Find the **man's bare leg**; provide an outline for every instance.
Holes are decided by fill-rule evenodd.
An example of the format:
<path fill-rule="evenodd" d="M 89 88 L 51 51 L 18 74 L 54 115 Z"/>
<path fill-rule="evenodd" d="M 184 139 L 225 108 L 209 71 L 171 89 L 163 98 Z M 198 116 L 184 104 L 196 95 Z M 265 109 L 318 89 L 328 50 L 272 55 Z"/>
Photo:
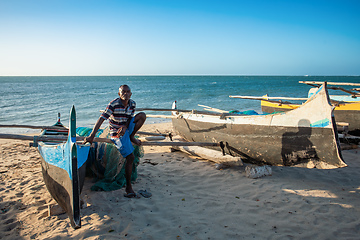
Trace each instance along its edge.
<path fill-rule="evenodd" d="M 132 187 L 131 180 L 132 170 L 134 158 L 135 158 L 133 153 L 132 153 L 126 157 L 125 169 L 126 187 L 126 192 L 127 194 L 132 193 L 134 193 L 134 191 Z"/>
<path fill-rule="evenodd" d="M 135 135 L 140 128 L 142 127 L 145 122 L 146 118 L 146 114 L 144 112 L 140 112 L 135 116 L 134 121 L 135 124 L 134 129 L 130 136 L 130 141 L 139 146 L 141 145 L 141 141 L 135 138 Z"/>
<path fill-rule="evenodd" d="M 132 187 L 131 180 L 131 179 L 133 164 L 135 157 L 133 153 L 132 153 L 126 157 L 125 169 L 126 185 L 126 189 L 125 189 L 127 194 L 131 193 L 135 193 Z M 141 145 L 141 141 L 135 138 L 135 135 L 138 130 L 142 127 L 146 119 L 146 114 L 142 112 L 140 112 L 135 116 L 134 121 L 135 124 L 134 129 L 130 136 L 130 141 L 139 146 Z"/>

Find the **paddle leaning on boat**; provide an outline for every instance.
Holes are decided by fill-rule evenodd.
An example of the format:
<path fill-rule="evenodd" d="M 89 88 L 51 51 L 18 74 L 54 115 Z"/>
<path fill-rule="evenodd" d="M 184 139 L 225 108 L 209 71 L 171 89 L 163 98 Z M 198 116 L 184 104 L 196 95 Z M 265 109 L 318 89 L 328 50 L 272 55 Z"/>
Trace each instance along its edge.
<path fill-rule="evenodd" d="M 343 167 L 347 166 L 343 160 L 339 143 L 335 122 L 333 115 L 333 107 L 330 102 L 325 82 L 303 105 L 292 111 L 266 115 L 243 115 L 227 113 L 218 113 L 218 114 L 195 111 L 190 112 L 180 111 L 174 108 L 172 121 L 175 131 L 188 141 L 217 142 L 221 141 L 226 142 L 227 148 L 231 154 L 241 156 L 244 161 L 253 162 L 260 164 L 325 168 L 330 168 Z"/>

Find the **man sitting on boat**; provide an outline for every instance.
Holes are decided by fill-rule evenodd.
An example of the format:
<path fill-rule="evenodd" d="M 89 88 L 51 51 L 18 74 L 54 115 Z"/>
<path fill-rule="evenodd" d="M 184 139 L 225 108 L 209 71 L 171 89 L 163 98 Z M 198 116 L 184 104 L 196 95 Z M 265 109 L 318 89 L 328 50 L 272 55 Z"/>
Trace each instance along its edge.
<path fill-rule="evenodd" d="M 134 149 L 132 143 L 139 146 L 141 145 L 141 141 L 135 138 L 135 134 L 143 125 L 146 119 L 145 113 L 141 112 L 135 115 L 135 111 L 136 103 L 131 98 L 132 93 L 130 87 L 127 85 L 120 85 L 118 93 L 119 97 L 111 101 L 99 118 L 94 127 L 89 137 L 85 138 L 84 143 L 88 142 L 92 143 L 97 132 L 104 121 L 109 119 L 110 131 L 111 139 L 115 144 L 121 155 L 126 158 L 125 169 L 126 187 L 125 191 L 126 191 L 125 197 L 135 197 L 137 196 L 132 187 L 131 182 L 132 166 L 135 157 L 133 153 Z"/>

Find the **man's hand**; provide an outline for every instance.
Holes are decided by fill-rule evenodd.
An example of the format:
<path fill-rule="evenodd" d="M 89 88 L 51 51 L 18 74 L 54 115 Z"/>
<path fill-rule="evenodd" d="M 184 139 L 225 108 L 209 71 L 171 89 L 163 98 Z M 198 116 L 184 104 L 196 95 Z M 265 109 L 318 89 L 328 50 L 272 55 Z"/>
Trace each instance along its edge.
<path fill-rule="evenodd" d="M 131 143 L 132 141 L 135 145 L 139 146 L 143 145 L 142 144 L 141 140 L 137 139 L 133 136 L 130 136 Z"/>
<path fill-rule="evenodd" d="M 119 138 L 123 136 L 125 133 L 127 129 L 127 127 L 125 126 L 123 126 L 119 128 L 117 132 L 117 137 L 119 137 Z"/>
<path fill-rule="evenodd" d="M 86 144 L 88 141 L 91 145 L 92 144 L 95 137 L 96 133 L 99 129 L 101 125 L 105 119 L 101 117 L 100 117 L 96 123 L 94 127 L 92 132 L 91 132 L 90 136 L 84 138 L 83 144 Z"/>
<path fill-rule="evenodd" d="M 90 137 L 85 137 L 83 143 L 84 144 L 88 143 L 92 144 L 93 140 L 94 140 L 94 136 L 88 136 Z"/>

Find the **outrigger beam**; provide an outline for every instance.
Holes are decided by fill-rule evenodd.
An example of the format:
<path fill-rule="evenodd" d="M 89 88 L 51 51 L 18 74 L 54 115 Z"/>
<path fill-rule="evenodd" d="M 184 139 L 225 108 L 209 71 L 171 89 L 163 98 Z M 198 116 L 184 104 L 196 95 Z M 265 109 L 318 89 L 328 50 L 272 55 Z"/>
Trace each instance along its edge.
<path fill-rule="evenodd" d="M 0 125 L 0 128 L 23 128 L 38 129 L 49 130 L 54 129 L 58 130 L 59 128 L 60 130 L 67 129 L 61 126 L 41 126 L 25 125 L 18 125 L 12 124 L 14 125 Z"/>
<path fill-rule="evenodd" d="M 0 134 L 0 138 L 5 139 L 27 140 L 30 141 L 56 141 L 60 142 L 62 141 L 66 141 L 68 137 L 66 136 L 30 136 L 26 135 L 6 134 Z M 198 142 L 168 142 L 148 141 L 142 141 L 142 145 L 147 146 L 155 146 L 153 145 L 160 146 L 220 146 L 221 143 Z M 110 140 L 112 139 L 104 138 L 94 138 L 94 142 L 99 142 L 114 143 Z M 80 142 L 84 141 L 85 137 L 76 137 L 76 141 L 80 141 Z"/>
<path fill-rule="evenodd" d="M 332 85 L 349 86 L 360 86 L 360 83 L 353 83 L 337 82 L 327 82 L 327 85 Z M 299 81 L 299 83 L 307 84 L 309 85 L 314 84 L 321 85 L 325 82 L 317 81 Z"/>
<path fill-rule="evenodd" d="M 328 89 L 336 90 L 340 90 L 349 94 L 353 96 L 351 97 L 357 98 L 355 97 L 360 97 L 360 92 L 358 88 L 350 89 L 352 90 L 345 89 L 341 87 L 333 87 L 327 86 Z M 328 85 L 348 86 L 360 86 L 360 83 L 350 83 L 332 82 L 327 82 Z M 309 85 L 315 87 L 320 87 L 323 83 L 324 82 L 308 81 L 299 81 L 299 83 L 301 83 Z"/>

